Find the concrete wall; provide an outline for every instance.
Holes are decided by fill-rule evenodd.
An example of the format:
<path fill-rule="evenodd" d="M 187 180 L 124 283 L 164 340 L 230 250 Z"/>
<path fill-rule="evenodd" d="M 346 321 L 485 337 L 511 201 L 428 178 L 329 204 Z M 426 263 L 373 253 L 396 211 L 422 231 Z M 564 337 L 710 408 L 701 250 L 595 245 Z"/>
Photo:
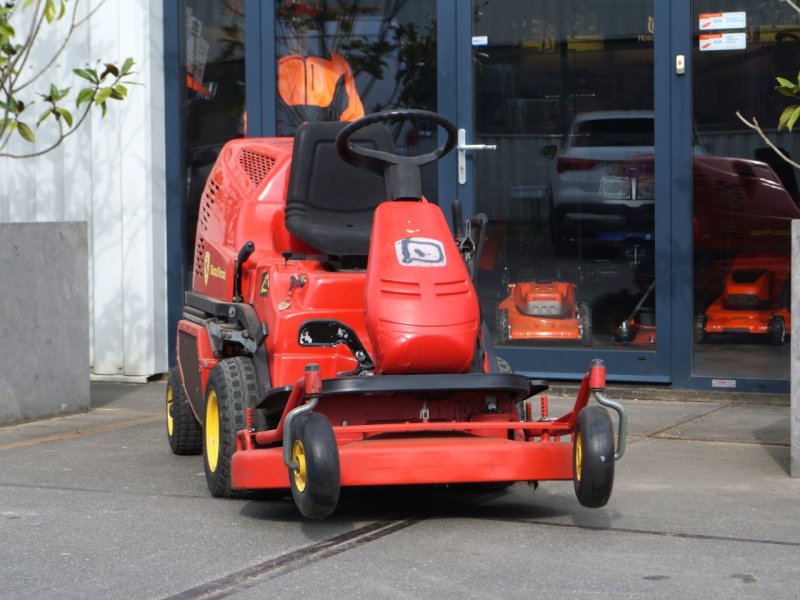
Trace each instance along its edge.
<path fill-rule="evenodd" d="M 0 224 L 0 280 L 2 287 L 0 294 L 0 424 L 82 410 L 89 407 L 88 237 L 86 223 L 26 223 L 22 224 Z"/>
<path fill-rule="evenodd" d="M 163 66 L 163 0 L 106 0 L 89 20 L 75 30 L 68 47 L 33 91 L 47 90 L 51 81 L 80 90 L 82 81 L 72 74 L 72 67 L 96 67 L 99 60 L 121 62 L 127 57 L 134 57 L 139 86 L 130 86 L 130 98 L 123 103 L 111 102 L 105 119 L 97 112 L 57 150 L 37 158 L 18 160 L 0 157 L 0 223 L 72 221 L 87 221 L 89 254 L 90 366 L 93 376 L 139 380 L 167 370 L 166 227 Z M 44 65 L 66 24 L 44 29 L 45 34 L 27 69 L 32 71 Z M 49 142 L 46 129 L 37 130 L 37 150 Z M 83 18 L 99 2 L 80 2 L 78 6 Z M 21 139 L 9 150 L 25 152 L 33 148 Z M 31 117 L 34 125 L 41 108 L 35 106 Z"/>

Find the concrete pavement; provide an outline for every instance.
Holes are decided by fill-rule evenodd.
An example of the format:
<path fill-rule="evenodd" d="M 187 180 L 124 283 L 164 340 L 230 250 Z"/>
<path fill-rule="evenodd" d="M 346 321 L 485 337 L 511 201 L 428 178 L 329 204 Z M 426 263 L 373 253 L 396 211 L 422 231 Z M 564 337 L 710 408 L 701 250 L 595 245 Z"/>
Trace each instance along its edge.
<path fill-rule="evenodd" d="M 163 382 L 140 385 L 94 383 L 91 412 L 0 429 L 0 598 L 287 598 L 291 597 L 472 598 L 555 596 L 566 598 L 797 598 L 800 593 L 800 480 L 789 478 L 789 405 L 752 404 L 723 395 L 687 403 L 674 398 L 624 400 L 632 416 L 627 454 L 618 464 L 614 493 L 606 508 L 586 510 L 575 500 L 571 482 L 544 482 L 535 493 L 524 483 L 499 492 L 463 490 L 370 490 L 345 493 L 336 514 L 321 523 L 302 520 L 289 499 L 223 501 L 208 496 L 201 457 L 176 457 L 170 453 L 162 422 Z M 556 395 L 550 399 L 551 415 L 568 406 L 568 398 Z"/>

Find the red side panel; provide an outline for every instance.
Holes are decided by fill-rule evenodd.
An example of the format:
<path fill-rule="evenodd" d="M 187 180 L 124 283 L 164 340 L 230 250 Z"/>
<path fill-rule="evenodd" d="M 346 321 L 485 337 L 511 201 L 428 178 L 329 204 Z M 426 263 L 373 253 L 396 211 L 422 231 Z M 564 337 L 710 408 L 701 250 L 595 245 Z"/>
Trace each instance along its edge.
<path fill-rule="evenodd" d="M 477 295 L 444 216 L 438 206 L 425 202 L 385 202 L 376 209 L 371 238 L 366 288 L 366 323 L 379 371 L 383 373 L 451 373 L 467 371 L 471 365 L 476 345 L 480 319 Z"/>

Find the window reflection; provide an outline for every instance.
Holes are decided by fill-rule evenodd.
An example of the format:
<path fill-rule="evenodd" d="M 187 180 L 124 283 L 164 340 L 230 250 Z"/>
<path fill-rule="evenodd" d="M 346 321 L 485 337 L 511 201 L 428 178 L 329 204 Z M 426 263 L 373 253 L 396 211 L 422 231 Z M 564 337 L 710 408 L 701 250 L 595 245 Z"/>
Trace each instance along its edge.
<path fill-rule="evenodd" d="M 653 33 L 652 2 L 618 0 L 612 3 L 561 1 L 518 2 L 495 0 L 481 4 L 475 15 L 474 34 L 479 43 L 474 48 L 476 113 L 475 132 L 479 143 L 497 145 L 497 151 L 476 154 L 476 206 L 490 217 L 491 229 L 479 285 L 485 314 L 496 314 L 495 333 L 503 344 L 531 346 L 560 345 L 654 350 L 655 344 L 654 206 Z"/>
<path fill-rule="evenodd" d="M 186 191 L 183 201 L 184 227 L 184 257 L 192 257 L 194 253 L 195 233 L 200 197 L 207 178 L 220 150 L 226 141 L 245 135 L 244 0 L 218 0 L 211 2 L 196 0 L 185 0 L 183 4 L 185 23 L 185 39 L 182 64 L 187 81 L 183 94 L 184 140 Z M 184 266 L 186 286 L 191 287 L 192 260 L 186 260 Z"/>
<path fill-rule="evenodd" d="M 715 385 L 733 386 L 738 378 L 788 379 L 789 373 L 789 348 L 785 341 L 790 330 L 789 275 L 791 249 L 790 220 L 800 218 L 795 172 L 736 118 L 737 111 L 747 118 L 755 117 L 775 143 L 791 156 L 800 155 L 797 136 L 776 131 L 779 115 L 791 101 L 774 91 L 776 75 L 796 79 L 800 55 L 800 17 L 783 3 L 744 2 L 735 9 L 746 13 L 744 27 L 714 32 L 718 34 L 744 34 L 744 49 L 701 52 L 700 15 L 728 11 L 728 5 L 714 0 L 694 1 L 695 32 L 693 106 L 696 124 L 709 155 L 694 157 L 693 214 L 694 264 L 694 374 L 715 377 Z"/>
<path fill-rule="evenodd" d="M 291 135 L 300 123 L 311 120 L 330 120 L 351 121 L 364 114 L 400 107 L 437 111 L 436 60 L 436 0 L 415 0 L 363 1 L 343 0 L 276 2 L 276 49 L 278 78 L 277 85 L 277 130 L 279 135 Z M 398 124 L 391 130 L 397 152 L 413 155 L 427 153 L 436 147 L 437 133 L 431 124 L 406 122 Z M 436 167 L 426 167 L 422 172 L 424 194 L 431 201 L 437 201 Z"/>

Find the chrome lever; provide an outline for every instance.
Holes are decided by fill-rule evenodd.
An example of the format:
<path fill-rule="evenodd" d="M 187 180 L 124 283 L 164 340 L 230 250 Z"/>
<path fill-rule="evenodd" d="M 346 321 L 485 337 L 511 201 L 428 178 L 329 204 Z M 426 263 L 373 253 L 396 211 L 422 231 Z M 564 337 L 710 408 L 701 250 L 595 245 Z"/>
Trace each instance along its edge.
<path fill-rule="evenodd" d="M 475 151 L 496 150 L 497 146 L 495 145 L 481 144 L 466 144 L 466 133 L 465 129 L 458 129 L 458 142 L 456 147 L 457 151 L 458 173 L 458 182 L 461 186 L 466 183 L 466 151 Z"/>

